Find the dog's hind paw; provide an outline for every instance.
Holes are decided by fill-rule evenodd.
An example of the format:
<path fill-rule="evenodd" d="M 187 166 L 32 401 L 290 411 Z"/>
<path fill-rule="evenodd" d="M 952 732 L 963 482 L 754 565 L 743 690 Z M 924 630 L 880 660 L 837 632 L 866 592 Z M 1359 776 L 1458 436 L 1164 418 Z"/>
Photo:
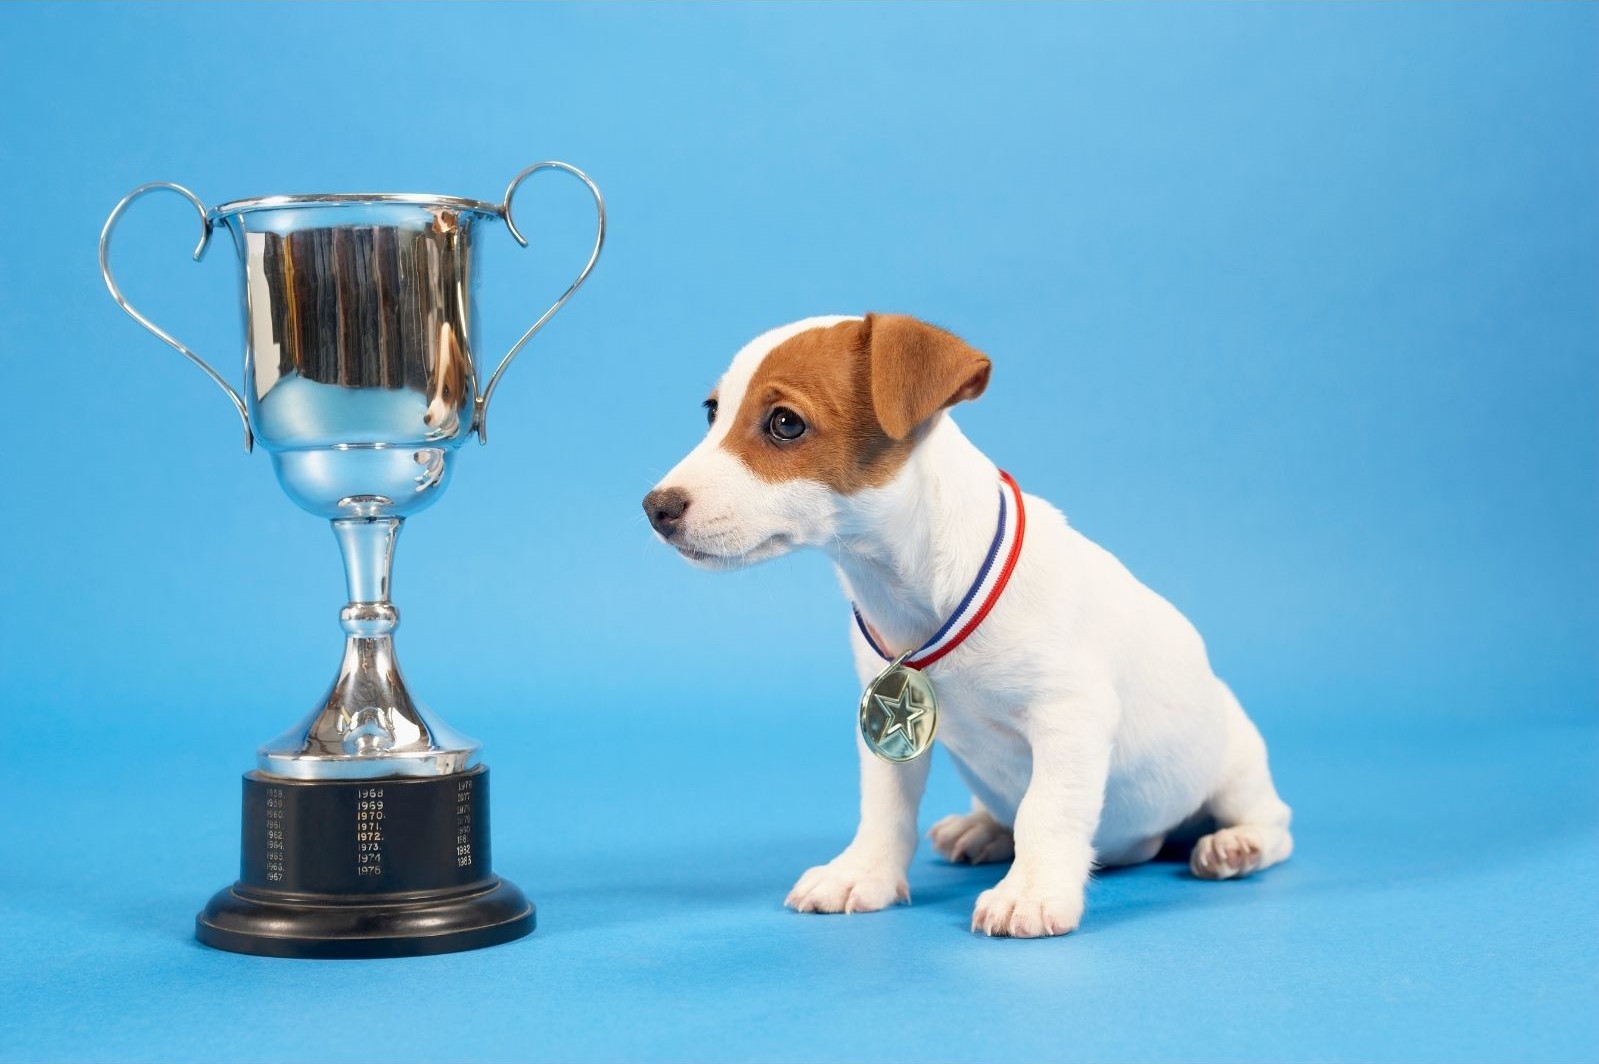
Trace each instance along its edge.
<path fill-rule="evenodd" d="M 1248 875 L 1263 866 L 1267 844 L 1255 827 L 1244 825 L 1226 828 L 1200 838 L 1193 848 L 1190 858 L 1190 870 L 1196 877 L 1215 880 L 1233 878 Z"/>
<path fill-rule="evenodd" d="M 846 913 L 878 911 L 899 902 L 909 902 L 908 884 L 904 875 L 836 861 L 812 868 L 802 875 L 785 900 L 786 906 L 802 913 Z"/>
<path fill-rule="evenodd" d="M 936 851 L 947 860 L 954 863 L 984 864 L 1011 860 L 1015 854 L 1013 830 L 1002 825 L 985 811 L 979 810 L 969 814 L 956 814 L 945 817 L 933 826 L 928 835 Z"/>

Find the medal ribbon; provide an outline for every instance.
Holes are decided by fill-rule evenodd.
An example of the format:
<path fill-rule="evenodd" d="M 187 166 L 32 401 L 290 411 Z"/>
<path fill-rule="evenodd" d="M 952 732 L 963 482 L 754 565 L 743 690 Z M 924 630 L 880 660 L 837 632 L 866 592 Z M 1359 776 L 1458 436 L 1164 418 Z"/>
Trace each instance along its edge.
<path fill-rule="evenodd" d="M 1008 473 L 1000 470 L 999 513 L 995 535 L 976 579 L 952 615 L 929 640 L 902 662 L 906 666 L 920 671 L 955 649 L 977 628 L 998 600 L 1010 578 L 1020 554 L 1025 530 L 1025 509 L 1020 489 Z M 852 604 L 855 619 L 863 636 L 874 651 L 887 662 L 896 659 L 882 648 L 858 608 Z"/>

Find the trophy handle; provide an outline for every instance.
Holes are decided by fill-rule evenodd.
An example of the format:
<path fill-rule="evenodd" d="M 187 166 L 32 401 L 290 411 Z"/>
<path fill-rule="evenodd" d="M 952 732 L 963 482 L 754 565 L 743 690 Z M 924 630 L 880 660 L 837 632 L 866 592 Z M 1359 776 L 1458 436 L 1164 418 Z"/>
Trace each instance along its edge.
<path fill-rule="evenodd" d="M 197 210 L 202 226 L 202 235 L 192 255 L 195 262 L 201 260 L 211 238 L 212 226 L 207 209 L 199 199 L 185 187 L 170 182 L 150 182 L 137 187 L 120 200 L 108 217 L 101 234 L 99 244 L 99 266 L 104 282 L 117 305 L 138 323 L 199 367 L 228 395 L 243 422 L 244 448 L 247 453 L 253 449 L 253 434 L 247 409 L 239 394 L 207 363 L 195 352 L 152 322 L 130 304 L 116 282 L 109 266 L 110 243 L 115 226 L 123 213 L 134 201 L 153 191 L 168 190 L 181 195 Z"/>
<path fill-rule="evenodd" d="M 582 181 L 594 199 L 597 215 L 597 229 L 592 251 L 581 272 L 564 293 L 535 322 L 520 338 L 498 364 L 481 395 L 476 398 L 474 426 L 481 443 L 486 443 L 486 414 L 492 396 L 503 373 L 526 344 L 584 283 L 597 261 L 605 240 L 606 215 L 603 197 L 595 183 L 581 170 L 564 162 L 546 161 L 533 164 L 519 173 L 508 185 L 501 207 L 507 228 L 521 247 L 528 247 L 528 242 L 515 223 L 511 206 L 512 197 L 520 185 L 537 171 L 555 169 L 567 172 Z"/>

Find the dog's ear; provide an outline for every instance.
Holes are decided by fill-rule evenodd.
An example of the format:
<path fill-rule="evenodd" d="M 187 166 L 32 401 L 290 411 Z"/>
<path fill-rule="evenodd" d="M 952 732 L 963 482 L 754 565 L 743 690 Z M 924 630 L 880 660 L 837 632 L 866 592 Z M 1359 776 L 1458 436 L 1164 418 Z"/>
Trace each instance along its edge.
<path fill-rule="evenodd" d="M 907 315 L 867 314 L 864 325 L 864 341 L 870 364 L 871 401 L 879 424 L 890 438 L 901 441 L 936 412 L 960 402 L 979 397 L 988 386 L 991 364 L 986 356 L 953 334 Z"/>

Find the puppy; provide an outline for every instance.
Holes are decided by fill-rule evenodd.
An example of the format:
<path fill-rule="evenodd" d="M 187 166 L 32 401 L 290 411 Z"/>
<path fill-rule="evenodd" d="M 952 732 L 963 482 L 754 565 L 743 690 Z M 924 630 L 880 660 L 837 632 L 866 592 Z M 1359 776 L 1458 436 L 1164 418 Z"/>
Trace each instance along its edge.
<path fill-rule="evenodd" d="M 1007 585 L 965 640 L 926 669 L 939 698 L 938 737 L 973 796 L 971 812 L 945 817 L 929 833 L 938 852 L 951 861 L 1013 861 L 1002 881 L 976 898 L 972 930 L 1019 937 L 1066 934 L 1079 926 L 1091 869 L 1147 861 L 1173 836 L 1198 837 L 1189 864 L 1196 877 L 1219 880 L 1254 873 L 1290 856 L 1290 811 L 1273 788 L 1264 741 L 1228 687 L 1213 674 L 1200 636 L 1183 616 L 1039 497 L 1007 492 L 996 465 L 963 436 L 946 409 L 985 392 L 991 360 L 950 333 L 904 315 L 808 318 L 766 333 L 741 349 L 707 402 L 708 436 L 646 496 L 643 508 L 659 537 L 698 567 L 729 570 L 810 546 L 827 552 L 860 619 L 851 631 L 856 668 L 863 686 L 884 670 L 886 656 L 921 646 L 962 607 L 994 547 L 1008 497 L 1026 523 Z M 867 912 L 909 900 L 907 870 L 918 841 L 917 816 L 931 758 L 889 764 L 875 756 L 860 742 L 861 816 L 855 837 L 836 858 L 802 874 L 786 902 L 800 912 Z"/>

